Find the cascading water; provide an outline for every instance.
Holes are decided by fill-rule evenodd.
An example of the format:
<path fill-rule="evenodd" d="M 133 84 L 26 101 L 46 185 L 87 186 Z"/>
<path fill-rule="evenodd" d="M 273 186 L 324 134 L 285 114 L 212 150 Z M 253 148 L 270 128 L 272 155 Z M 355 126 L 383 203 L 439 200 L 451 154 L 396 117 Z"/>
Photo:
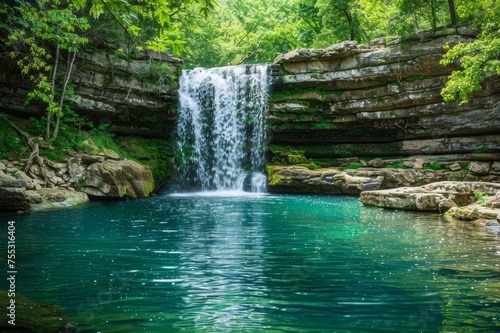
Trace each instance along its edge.
<path fill-rule="evenodd" d="M 266 141 L 265 119 L 267 112 L 267 101 L 270 67 L 266 65 L 254 65 L 252 66 L 232 66 L 219 68 L 184 70 L 180 79 L 179 98 L 179 116 L 177 129 L 178 139 L 177 164 L 180 189 L 207 191 L 234 191 L 265 192 L 266 178 L 264 172 Z"/>

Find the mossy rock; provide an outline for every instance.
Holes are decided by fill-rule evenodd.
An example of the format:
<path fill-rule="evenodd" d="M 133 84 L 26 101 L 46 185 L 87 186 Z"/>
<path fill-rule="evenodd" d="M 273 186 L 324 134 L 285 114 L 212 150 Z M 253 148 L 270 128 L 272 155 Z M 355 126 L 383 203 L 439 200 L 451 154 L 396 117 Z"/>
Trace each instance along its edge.
<path fill-rule="evenodd" d="M 304 155 L 294 154 L 290 154 L 286 157 L 288 158 L 288 163 L 291 164 L 296 164 L 305 163 L 307 160 L 305 156 Z"/>

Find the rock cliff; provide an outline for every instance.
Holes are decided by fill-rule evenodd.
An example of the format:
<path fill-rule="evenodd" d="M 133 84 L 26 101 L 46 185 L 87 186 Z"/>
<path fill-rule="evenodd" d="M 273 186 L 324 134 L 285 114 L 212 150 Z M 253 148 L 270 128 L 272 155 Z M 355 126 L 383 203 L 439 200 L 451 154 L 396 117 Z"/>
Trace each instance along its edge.
<path fill-rule="evenodd" d="M 136 135 L 161 138 L 170 138 L 175 129 L 177 101 L 177 81 L 182 60 L 173 57 L 166 54 L 154 53 L 141 53 L 136 55 L 131 59 L 126 59 L 119 55 L 96 49 L 91 53 L 80 53 L 75 62 L 72 76 L 70 81 L 73 92 L 66 97 L 71 103 L 71 107 L 77 114 L 93 121 L 95 125 L 106 123 L 111 125 L 107 129 L 113 133 L 129 135 Z M 9 58 L 0 58 L 0 112 L 7 113 L 27 118 L 43 114 L 45 108 L 33 102 L 26 106 L 25 103 L 30 86 L 28 81 L 20 75 L 19 70 Z M 61 62 L 59 72 L 64 73 L 65 64 Z"/>
<path fill-rule="evenodd" d="M 271 142 L 304 150 L 306 157 L 388 156 L 427 154 L 469 153 L 482 148 L 492 152 L 500 151 L 500 82 L 497 77 L 485 83 L 483 91 L 478 92 L 465 106 L 444 102 L 440 94 L 447 77 L 457 66 L 444 67 L 438 63 L 444 53 L 443 46 L 447 44 L 466 43 L 474 39 L 476 32 L 467 28 L 458 28 L 418 34 L 407 38 L 384 38 L 373 41 L 367 45 L 361 45 L 348 41 L 321 50 L 301 49 L 278 57 L 275 62 L 281 65 L 282 86 L 271 95 L 269 121 L 272 131 Z"/>

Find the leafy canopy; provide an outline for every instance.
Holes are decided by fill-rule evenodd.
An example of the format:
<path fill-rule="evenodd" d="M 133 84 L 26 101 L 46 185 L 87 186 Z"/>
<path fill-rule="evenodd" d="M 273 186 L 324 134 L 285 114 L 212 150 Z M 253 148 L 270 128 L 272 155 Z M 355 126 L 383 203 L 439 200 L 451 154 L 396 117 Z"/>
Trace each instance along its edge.
<path fill-rule="evenodd" d="M 496 1 L 479 1 L 473 5 L 469 4 L 468 9 L 478 17 L 476 22 L 477 26 L 481 31 L 476 41 L 466 44 L 460 43 L 452 47 L 446 46 L 447 52 L 441 61 L 442 65 L 449 65 L 458 60 L 460 64 L 461 70 L 452 72 L 446 85 L 442 92 L 443 97 L 445 101 L 459 100 L 459 104 L 464 104 L 468 102 L 471 94 L 476 91 L 481 90 L 483 81 L 487 78 L 493 76 L 500 75 L 500 2 Z"/>

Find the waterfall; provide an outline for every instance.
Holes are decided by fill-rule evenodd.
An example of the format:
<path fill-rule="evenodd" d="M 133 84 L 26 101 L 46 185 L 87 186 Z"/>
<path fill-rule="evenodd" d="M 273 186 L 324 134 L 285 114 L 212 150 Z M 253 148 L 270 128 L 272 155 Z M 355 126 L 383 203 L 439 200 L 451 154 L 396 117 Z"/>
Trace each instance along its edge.
<path fill-rule="evenodd" d="M 264 171 L 266 140 L 265 118 L 267 113 L 267 99 L 269 82 L 268 73 L 271 68 L 267 65 L 255 65 L 251 66 L 233 66 L 207 69 L 203 68 L 196 68 L 192 70 L 183 70 L 180 80 L 179 95 L 179 116 L 177 128 L 177 148 L 176 161 L 180 190 L 214 191 L 234 191 L 265 192 L 266 178 Z"/>

